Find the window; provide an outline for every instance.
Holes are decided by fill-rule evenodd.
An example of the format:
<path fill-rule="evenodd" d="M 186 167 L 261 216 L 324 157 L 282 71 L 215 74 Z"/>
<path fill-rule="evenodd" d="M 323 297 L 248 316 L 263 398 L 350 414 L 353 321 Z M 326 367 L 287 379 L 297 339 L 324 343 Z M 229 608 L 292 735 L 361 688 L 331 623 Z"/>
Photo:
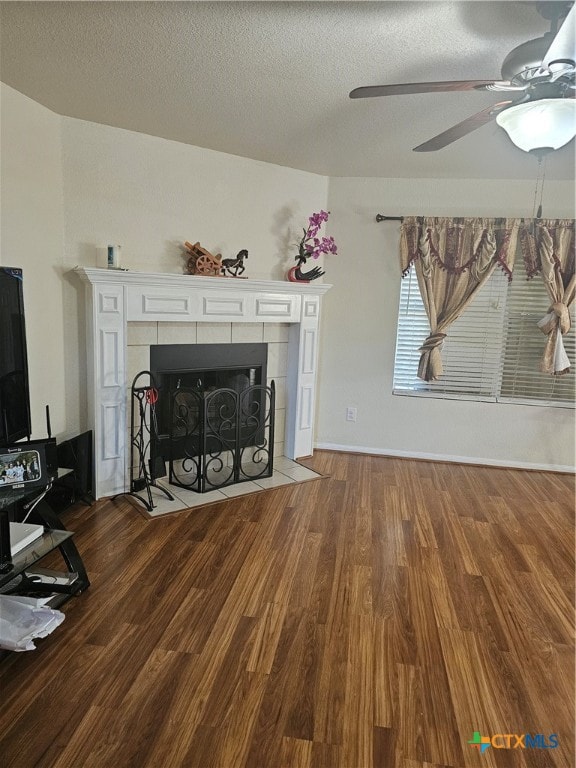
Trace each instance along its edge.
<path fill-rule="evenodd" d="M 573 327 L 563 338 L 565 349 L 572 364 L 571 373 L 561 376 L 540 373 L 539 368 L 546 337 L 535 324 L 547 313 L 550 301 L 539 275 L 527 282 L 523 258 L 518 248 L 512 282 L 497 268 L 461 316 L 450 327 L 442 348 L 444 375 L 437 382 L 426 382 L 416 377 L 420 355 L 418 350 L 429 333 L 429 325 L 419 291 L 414 266 L 402 281 L 401 288 L 394 373 L 394 394 L 529 403 L 573 407 L 575 399 L 576 334 Z"/>

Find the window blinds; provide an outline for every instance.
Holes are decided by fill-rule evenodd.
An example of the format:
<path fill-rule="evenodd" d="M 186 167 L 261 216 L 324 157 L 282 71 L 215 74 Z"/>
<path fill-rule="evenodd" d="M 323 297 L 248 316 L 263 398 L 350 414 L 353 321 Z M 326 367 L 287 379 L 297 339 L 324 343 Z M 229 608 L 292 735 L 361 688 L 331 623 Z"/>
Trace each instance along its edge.
<path fill-rule="evenodd" d="M 571 373 L 558 377 L 540 373 L 539 365 L 544 349 L 545 337 L 536 324 L 546 313 L 550 302 L 540 277 L 527 281 L 522 256 L 518 248 L 512 284 L 498 268 L 463 313 L 450 327 L 442 348 L 444 375 L 436 382 L 425 382 L 417 378 L 419 348 L 429 333 L 429 325 L 420 295 L 414 266 L 402 281 L 400 299 L 393 386 L 394 393 L 424 396 L 549 404 L 574 407 L 575 389 L 576 346 L 574 328 L 564 336 L 565 347 L 572 364 Z"/>
<path fill-rule="evenodd" d="M 574 404 L 575 397 L 576 343 L 576 336 L 574 328 L 574 305 L 570 308 L 573 326 L 563 338 L 565 349 L 571 364 L 571 373 L 560 376 L 553 376 L 539 372 L 546 337 L 535 324 L 549 311 L 550 299 L 539 274 L 528 282 L 523 258 L 517 258 L 514 270 L 514 278 L 509 288 L 505 321 L 503 345 L 503 367 L 501 391 L 501 399 L 548 401 Z"/>

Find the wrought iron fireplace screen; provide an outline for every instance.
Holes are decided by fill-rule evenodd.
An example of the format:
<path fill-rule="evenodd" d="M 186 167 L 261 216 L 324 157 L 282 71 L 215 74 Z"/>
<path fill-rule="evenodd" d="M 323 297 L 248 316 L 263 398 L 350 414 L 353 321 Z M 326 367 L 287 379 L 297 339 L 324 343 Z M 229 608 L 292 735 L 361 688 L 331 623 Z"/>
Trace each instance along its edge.
<path fill-rule="evenodd" d="M 229 388 L 220 388 L 210 391 L 191 388 L 179 388 L 170 393 L 171 409 L 171 430 L 169 438 L 169 479 L 172 484 L 201 493 L 228 485 L 271 476 L 273 471 L 274 421 L 275 387 L 273 381 L 270 386 L 252 385 L 239 392 Z"/>
<path fill-rule="evenodd" d="M 154 451 L 168 462 L 170 482 L 185 488 L 201 492 L 260 477 L 271 476 L 273 463 L 275 385 L 266 387 L 267 344 L 233 344 L 185 345 L 163 345 L 150 347 L 151 368 L 159 385 L 158 422 L 158 438 Z"/>

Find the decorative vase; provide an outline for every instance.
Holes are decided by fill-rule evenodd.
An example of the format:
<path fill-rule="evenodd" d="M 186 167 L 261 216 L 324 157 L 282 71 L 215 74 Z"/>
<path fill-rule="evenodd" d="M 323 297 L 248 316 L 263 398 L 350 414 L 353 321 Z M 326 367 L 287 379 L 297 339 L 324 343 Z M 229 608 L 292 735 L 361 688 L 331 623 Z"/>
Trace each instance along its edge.
<path fill-rule="evenodd" d="M 287 279 L 292 282 L 308 283 L 324 275 L 325 273 L 321 268 L 317 266 L 305 272 L 302 269 L 306 262 L 300 262 L 289 270 L 287 274 Z"/>

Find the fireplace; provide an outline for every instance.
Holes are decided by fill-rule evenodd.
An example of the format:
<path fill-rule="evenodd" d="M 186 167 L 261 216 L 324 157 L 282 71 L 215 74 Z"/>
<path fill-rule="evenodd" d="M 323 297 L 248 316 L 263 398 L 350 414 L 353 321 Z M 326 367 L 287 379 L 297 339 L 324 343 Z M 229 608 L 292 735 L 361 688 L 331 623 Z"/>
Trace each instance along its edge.
<path fill-rule="evenodd" d="M 147 343 L 163 345 L 160 337 L 171 344 L 165 329 L 176 330 L 179 336 L 187 328 L 193 329 L 194 341 L 201 342 L 201 328 L 207 328 L 211 334 L 218 328 L 232 328 L 231 337 L 237 327 L 265 329 L 262 335 L 266 341 L 266 329 L 282 324 L 290 331 L 284 345 L 287 349 L 285 381 L 285 415 L 284 455 L 292 459 L 310 455 L 313 449 L 314 413 L 317 376 L 318 343 L 321 297 L 331 286 L 323 283 L 300 284 L 280 281 L 227 279 L 164 273 L 141 273 L 77 267 L 74 272 L 85 282 L 87 346 L 87 412 L 86 427 L 94 431 L 94 456 L 95 498 L 110 496 L 127 491 L 130 479 L 129 394 L 132 377 L 129 369 L 128 326 L 141 325 L 154 328 L 154 340 Z M 149 354 L 146 348 L 146 359 L 139 362 L 136 372 L 149 366 Z M 269 350 L 267 375 L 274 377 Z"/>
<path fill-rule="evenodd" d="M 150 346 L 150 369 L 160 393 L 157 408 L 158 430 L 161 440 L 164 444 L 173 430 L 174 399 L 179 392 L 195 391 L 204 395 L 219 389 L 230 389 L 240 395 L 250 387 L 267 384 L 267 345 L 263 343 L 249 344 L 245 343 L 227 344 L 170 344 Z"/>

